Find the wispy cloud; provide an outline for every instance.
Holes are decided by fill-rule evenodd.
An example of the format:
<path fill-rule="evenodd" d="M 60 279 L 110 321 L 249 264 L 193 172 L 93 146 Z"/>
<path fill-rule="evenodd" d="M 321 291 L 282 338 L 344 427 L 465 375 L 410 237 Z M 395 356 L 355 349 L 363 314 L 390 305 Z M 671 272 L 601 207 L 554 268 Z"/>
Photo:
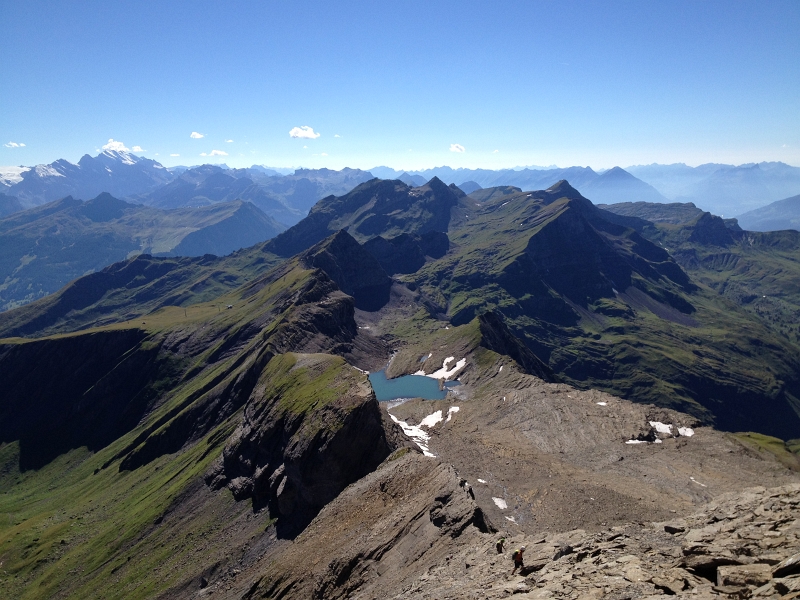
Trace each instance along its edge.
<path fill-rule="evenodd" d="M 209 153 L 204 152 L 199 155 L 204 157 L 208 156 L 228 156 L 228 153 L 224 151 L 218 150 L 213 150 Z"/>
<path fill-rule="evenodd" d="M 317 139 L 321 134 L 314 131 L 312 127 L 308 126 L 304 126 L 300 127 L 295 127 L 291 129 L 289 133 L 290 137 L 294 138 Z"/>
<path fill-rule="evenodd" d="M 12 142 L 14 141 L 10 141 L 6 144 L 4 144 L 5 147 L 10 148 L 15 148 L 24 147 L 27 145 L 23 143 Z"/>
<path fill-rule="evenodd" d="M 169 155 L 172 157 L 178 157 L 181 155 L 177 153 L 174 153 Z"/>
<path fill-rule="evenodd" d="M 499 149 L 496 149 L 492 152 L 495 153 L 499 153 Z"/>
<path fill-rule="evenodd" d="M 234 141 L 233 139 L 229 139 L 224 141 L 226 141 L 226 143 L 233 143 Z"/>
<path fill-rule="evenodd" d="M 133 153 L 134 152 L 144 152 L 144 151 L 140 146 L 136 145 L 132 148 Z"/>
<path fill-rule="evenodd" d="M 466 148 L 462 145 L 458 144 L 455 144 L 455 143 L 450 145 L 450 151 L 453 152 L 460 153 L 464 153 Z"/>
<path fill-rule="evenodd" d="M 195 139 L 200 139 L 205 137 L 205 134 L 193 131 L 190 135 L 190 138 Z"/>
<path fill-rule="evenodd" d="M 116 141 L 112 138 L 108 139 L 108 143 L 102 146 L 102 150 L 109 150 L 121 152 L 129 152 L 129 149 L 120 141 Z"/>

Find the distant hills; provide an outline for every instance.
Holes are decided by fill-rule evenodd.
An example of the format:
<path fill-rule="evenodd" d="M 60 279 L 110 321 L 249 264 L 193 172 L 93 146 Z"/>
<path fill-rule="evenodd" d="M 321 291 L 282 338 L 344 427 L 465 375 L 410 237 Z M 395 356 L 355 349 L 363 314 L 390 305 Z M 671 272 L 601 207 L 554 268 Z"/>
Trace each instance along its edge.
<path fill-rule="evenodd" d="M 102 194 L 86 202 L 69 197 L 0 219 L 0 310 L 6 310 L 54 292 L 75 278 L 101 269 L 110 264 L 138 254 L 197 256 L 207 254 L 224 255 L 273 237 L 285 228 L 247 201 L 223 202 L 203 207 L 165 210 L 128 203 L 107 194 Z"/>
<path fill-rule="evenodd" d="M 643 202 L 691 202 L 704 210 L 726 217 L 733 217 L 771 202 L 797 194 L 800 190 L 800 169 L 776 161 L 736 166 L 711 163 L 693 167 L 682 164 L 663 165 L 659 164 L 630 166 L 623 169 L 618 167 L 599 173 L 588 167 L 554 168 L 550 167 L 495 170 L 481 169 L 454 169 L 446 166 L 426 170 L 401 172 L 387 167 L 374 167 L 369 171 L 380 178 L 410 177 L 417 175 L 427 179 L 436 176 L 446 183 L 459 185 L 467 181 L 474 182 L 484 188 L 510 185 L 523 189 L 544 189 L 564 178 L 595 203 Z"/>
<path fill-rule="evenodd" d="M 739 224 L 745 229 L 755 231 L 800 230 L 800 194 L 792 197 L 774 202 L 766 206 L 744 213 L 738 217 Z"/>
<path fill-rule="evenodd" d="M 163 208 L 173 208 L 185 206 L 201 206 L 233 200 L 246 200 L 259 207 L 263 212 L 282 223 L 290 226 L 302 219 L 319 199 L 330 194 L 344 194 L 359 184 L 373 178 L 371 173 L 354 169 L 344 169 L 340 171 L 325 169 L 299 169 L 289 175 L 280 175 L 273 171 L 255 167 L 247 169 L 226 169 L 212 165 L 204 165 L 183 171 L 173 180 L 165 185 L 148 192 L 131 196 L 130 201 Z"/>
<path fill-rule="evenodd" d="M 280 169 L 254 165 L 248 168 L 232 169 L 224 165 L 180 166 L 165 168 L 157 162 L 125 152 L 105 151 L 94 157 L 86 155 L 75 165 L 64 160 L 33 167 L 0 167 L 0 192 L 17 198 L 24 209 L 69 196 L 86 200 L 106 191 L 123 200 L 166 208 L 197 206 L 239 199 L 252 202 L 268 215 L 287 226 L 297 223 L 318 200 L 328 195 L 341 195 L 373 177 L 402 181 L 412 187 L 420 187 L 435 177 L 447 184 L 456 184 L 468 194 L 480 188 L 512 186 L 525 190 L 545 189 L 561 180 L 567 180 L 586 197 L 597 203 L 644 202 L 690 202 L 704 210 L 726 217 L 733 217 L 800 193 L 800 168 L 776 162 L 733 165 L 709 163 L 694 168 L 681 163 L 640 165 L 596 171 L 589 167 L 530 167 L 500 170 L 441 167 L 415 171 L 400 171 L 379 165 L 367 171 L 347 168 L 338 171 L 327 169 Z"/>

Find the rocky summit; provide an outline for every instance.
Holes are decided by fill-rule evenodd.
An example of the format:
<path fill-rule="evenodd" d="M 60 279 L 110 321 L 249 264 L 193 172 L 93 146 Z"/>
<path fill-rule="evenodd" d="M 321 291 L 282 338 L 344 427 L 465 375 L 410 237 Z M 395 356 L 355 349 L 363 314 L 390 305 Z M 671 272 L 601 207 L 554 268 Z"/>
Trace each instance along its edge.
<path fill-rule="evenodd" d="M 535 192 L 509 186 L 464 191 L 435 179 L 407 180 L 367 179 L 345 194 L 325 196 L 297 223 L 272 238 L 224 255 L 176 256 L 223 239 L 234 217 L 253 223 L 251 204 L 238 203 L 233 215 L 177 240 L 168 255 L 138 254 L 72 280 L 55 293 L 0 314 L 0 598 L 458 599 L 465 598 L 800 598 L 800 350 L 795 315 L 800 247 L 795 232 L 751 232 L 687 203 L 596 206 L 566 181 Z M 229 186 L 250 186 L 243 176 L 198 167 L 173 180 L 174 201 L 218 189 L 220 197 L 199 212 L 220 210 Z M 116 223 L 130 210 L 156 211 L 104 196 L 89 202 L 66 200 L 34 209 L 94 223 Z M 28 210 L 0 221 L 22 225 Z M 524 545 L 522 565 L 511 558 Z"/>

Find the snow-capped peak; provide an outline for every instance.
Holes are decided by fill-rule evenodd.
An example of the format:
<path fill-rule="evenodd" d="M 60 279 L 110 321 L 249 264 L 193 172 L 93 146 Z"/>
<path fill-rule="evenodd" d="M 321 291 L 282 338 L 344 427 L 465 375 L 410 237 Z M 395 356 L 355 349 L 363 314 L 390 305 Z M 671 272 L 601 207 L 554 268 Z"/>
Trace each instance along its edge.
<path fill-rule="evenodd" d="M 103 156 L 122 163 L 129 165 L 134 165 L 138 161 L 138 157 L 128 152 L 123 151 L 109 150 L 105 150 L 97 157 L 99 158 Z"/>

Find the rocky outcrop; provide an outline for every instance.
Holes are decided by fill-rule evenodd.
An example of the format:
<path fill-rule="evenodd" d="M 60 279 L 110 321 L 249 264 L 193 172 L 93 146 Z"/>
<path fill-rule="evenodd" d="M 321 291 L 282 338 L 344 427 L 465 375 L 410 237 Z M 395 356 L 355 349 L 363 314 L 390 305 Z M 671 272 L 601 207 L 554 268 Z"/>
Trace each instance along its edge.
<path fill-rule="evenodd" d="M 500 354 L 510 356 L 527 373 L 549 382 L 556 382 L 557 378 L 550 367 L 544 363 L 516 337 L 508 329 L 499 313 L 490 310 L 478 316 L 481 335 L 481 346 Z"/>
<path fill-rule="evenodd" d="M 391 280 L 376 259 L 370 254 L 351 236 L 346 231 L 342 230 L 311 248 L 300 256 L 300 262 L 309 268 L 318 268 L 325 272 L 339 287 L 345 293 L 353 296 L 357 308 L 373 311 L 379 309 L 388 302 L 391 285 Z"/>
<path fill-rule="evenodd" d="M 293 538 L 329 502 L 347 486 L 376 468 L 392 449 L 386 435 L 377 402 L 365 375 L 338 358 L 328 355 L 289 355 L 274 357 L 265 368 L 246 405 L 242 422 L 225 447 L 222 459 L 205 478 L 214 489 L 227 485 L 238 500 L 252 498 L 254 507 L 268 506 L 271 515 L 277 518 L 278 535 Z"/>
<path fill-rule="evenodd" d="M 451 466 L 425 458 L 415 451 L 402 450 L 392 456 L 377 470 L 348 488 L 324 509 L 309 526 L 282 555 L 268 565 L 263 565 L 260 577 L 246 594 L 245 598 L 305 598 L 322 599 L 379 597 L 388 592 L 397 593 L 430 568 L 444 561 L 460 545 L 477 543 L 482 534 L 495 531 L 463 486 L 458 475 Z"/>
<path fill-rule="evenodd" d="M 465 544 L 453 544 L 432 564 L 421 563 L 402 583 L 391 577 L 392 570 L 378 580 L 383 560 L 370 563 L 366 555 L 350 563 L 350 571 L 342 572 L 335 592 L 318 584 L 316 590 L 325 590 L 325 595 L 313 595 L 308 582 L 298 582 L 296 590 L 309 590 L 305 597 L 340 598 L 348 591 L 352 597 L 389 597 L 405 600 L 420 598 L 460 598 L 477 597 L 491 599 L 512 596 L 523 599 L 566 598 L 655 598 L 664 595 L 691 598 L 797 598 L 800 591 L 800 484 L 772 489 L 759 488 L 719 498 L 694 515 L 673 522 L 623 525 L 592 534 L 579 529 L 564 533 L 509 537 L 504 554 L 495 552 L 493 536 L 475 535 Z M 512 575 L 511 552 L 525 544 L 524 567 Z M 323 580 L 314 571 L 311 579 Z"/>
<path fill-rule="evenodd" d="M 424 265 L 426 256 L 436 259 L 445 255 L 449 247 L 449 240 L 445 232 L 431 231 L 421 235 L 411 234 L 403 234 L 389 239 L 378 236 L 364 243 L 364 249 L 376 258 L 383 268 L 389 275 L 414 273 Z"/>

